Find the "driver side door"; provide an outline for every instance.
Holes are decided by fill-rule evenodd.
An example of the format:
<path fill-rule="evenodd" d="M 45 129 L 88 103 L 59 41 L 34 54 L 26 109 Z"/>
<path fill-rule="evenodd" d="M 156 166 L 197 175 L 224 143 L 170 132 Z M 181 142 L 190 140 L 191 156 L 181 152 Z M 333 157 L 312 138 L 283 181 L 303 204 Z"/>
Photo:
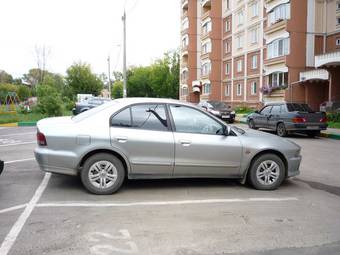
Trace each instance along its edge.
<path fill-rule="evenodd" d="M 231 177 L 235 176 L 239 177 L 240 173 L 240 167 L 242 150 L 242 146 L 239 139 L 236 135 L 225 136 L 222 132 L 224 125 L 214 119 L 207 114 L 197 109 L 188 106 L 178 105 L 170 105 L 170 111 L 173 122 L 173 131 L 175 143 L 175 159 L 174 176 L 183 177 L 188 177 L 192 176 L 201 177 L 209 177 L 220 176 Z"/>

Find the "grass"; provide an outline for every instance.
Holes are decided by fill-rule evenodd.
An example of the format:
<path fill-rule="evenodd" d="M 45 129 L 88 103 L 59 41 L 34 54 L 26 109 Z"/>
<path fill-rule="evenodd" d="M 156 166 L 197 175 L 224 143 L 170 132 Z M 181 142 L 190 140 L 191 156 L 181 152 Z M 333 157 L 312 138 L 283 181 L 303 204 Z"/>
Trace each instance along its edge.
<path fill-rule="evenodd" d="M 331 128 L 335 128 L 340 129 L 340 122 L 334 122 L 330 121 L 329 123 L 328 121 L 328 127 Z"/>

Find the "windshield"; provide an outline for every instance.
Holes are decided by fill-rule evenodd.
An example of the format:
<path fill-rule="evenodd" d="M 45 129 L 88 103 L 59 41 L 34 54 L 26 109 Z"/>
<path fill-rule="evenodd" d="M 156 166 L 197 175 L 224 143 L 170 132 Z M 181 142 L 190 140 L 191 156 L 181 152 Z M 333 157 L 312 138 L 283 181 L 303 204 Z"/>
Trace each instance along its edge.
<path fill-rule="evenodd" d="M 215 108 L 229 108 L 229 107 L 226 103 L 217 101 L 208 101 L 209 105 L 210 104 Z"/>
<path fill-rule="evenodd" d="M 313 112 L 313 110 L 306 104 L 290 103 L 288 104 L 287 105 L 288 111 L 291 112 L 295 111 L 306 112 Z"/>

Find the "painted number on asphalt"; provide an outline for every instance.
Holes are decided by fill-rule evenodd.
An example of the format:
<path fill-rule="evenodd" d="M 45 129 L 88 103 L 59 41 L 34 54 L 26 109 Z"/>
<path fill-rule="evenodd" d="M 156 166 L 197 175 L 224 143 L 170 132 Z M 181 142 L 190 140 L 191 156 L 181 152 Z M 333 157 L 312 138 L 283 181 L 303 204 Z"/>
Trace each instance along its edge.
<path fill-rule="evenodd" d="M 20 143 L 21 141 L 22 140 L 8 139 L 0 139 L 0 145 L 11 144 Z"/>
<path fill-rule="evenodd" d="M 119 235 L 112 235 L 108 233 L 100 232 L 91 232 L 86 235 L 87 240 L 91 243 L 98 243 L 91 246 L 90 249 L 91 254 L 102 255 L 125 254 L 134 254 L 138 253 L 138 248 L 136 244 L 131 240 L 131 236 L 128 230 L 124 229 L 118 231 Z M 113 241 L 119 245 L 118 247 L 117 244 L 111 245 L 106 243 L 110 243 Z"/>

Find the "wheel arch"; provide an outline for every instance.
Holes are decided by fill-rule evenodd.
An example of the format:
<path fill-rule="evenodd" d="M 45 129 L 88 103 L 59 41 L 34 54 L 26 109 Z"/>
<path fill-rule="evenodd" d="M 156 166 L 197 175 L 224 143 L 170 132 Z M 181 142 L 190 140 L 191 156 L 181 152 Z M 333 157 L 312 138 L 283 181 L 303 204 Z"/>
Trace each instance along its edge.
<path fill-rule="evenodd" d="M 266 149 L 256 153 L 252 158 L 249 164 L 241 181 L 241 182 L 243 185 L 246 181 L 248 177 L 248 173 L 255 160 L 259 157 L 266 154 L 273 154 L 279 157 L 283 162 L 285 169 L 285 177 L 287 177 L 288 167 L 288 162 L 284 154 L 277 150 L 273 149 Z"/>
<path fill-rule="evenodd" d="M 83 166 L 87 159 L 96 154 L 101 153 L 107 153 L 112 155 L 118 158 L 122 163 L 123 164 L 126 175 L 127 177 L 130 171 L 130 166 L 128 160 L 124 156 L 117 152 L 113 150 L 107 149 L 96 149 L 91 151 L 90 151 L 85 154 L 80 161 L 78 165 L 78 169 L 82 169 Z"/>

